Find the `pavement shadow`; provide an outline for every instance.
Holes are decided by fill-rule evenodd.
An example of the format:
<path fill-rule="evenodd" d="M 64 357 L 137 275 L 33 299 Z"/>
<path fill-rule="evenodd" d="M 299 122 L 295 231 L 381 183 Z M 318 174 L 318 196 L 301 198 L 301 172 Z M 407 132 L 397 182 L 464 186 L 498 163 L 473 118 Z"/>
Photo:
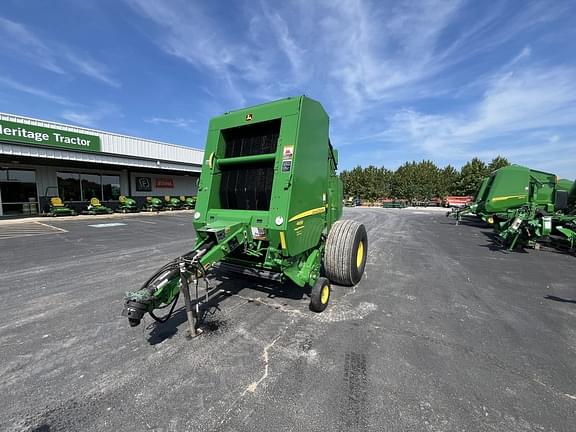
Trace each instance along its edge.
<path fill-rule="evenodd" d="M 283 283 L 229 272 L 223 270 L 213 271 L 209 276 L 210 280 L 219 282 L 208 290 L 208 301 L 205 300 L 205 295 L 200 297 L 199 308 L 198 327 L 205 333 L 221 332 L 226 330 L 228 323 L 214 317 L 220 309 L 220 305 L 229 297 L 239 294 L 243 289 L 249 289 L 261 292 L 271 299 L 285 299 L 300 300 L 311 293 L 309 288 L 303 289 L 290 282 Z M 146 328 L 151 330 L 147 338 L 149 344 L 155 345 L 173 337 L 179 332 L 179 328 L 187 322 L 185 306 L 174 311 L 173 315 L 165 323 L 153 322 Z M 193 300 L 191 305 L 195 308 L 194 293 L 194 288 L 190 287 Z"/>
<path fill-rule="evenodd" d="M 495 252 L 501 252 L 507 254 L 511 252 L 505 248 L 502 242 L 499 237 L 495 232 L 491 231 L 480 231 L 489 241 L 490 243 L 478 245 L 488 249 Z M 522 253 L 528 253 L 525 249 L 516 248 L 513 252 Z"/>
<path fill-rule="evenodd" d="M 544 296 L 545 299 L 560 302 L 567 303 L 576 304 L 576 300 L 566 299 L 560 297 L 549 295 Z"/>

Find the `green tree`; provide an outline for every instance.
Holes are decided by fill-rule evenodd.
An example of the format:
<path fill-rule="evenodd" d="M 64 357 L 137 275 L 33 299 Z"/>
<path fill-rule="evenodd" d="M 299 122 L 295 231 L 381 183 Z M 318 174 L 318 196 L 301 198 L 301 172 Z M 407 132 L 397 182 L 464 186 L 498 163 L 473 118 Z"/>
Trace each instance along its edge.
<path fill-rule="evenodd" d="M 448 165 L 440 171 L 439 176 L 439 187 L 437 197 L 443 197 L 451 195 L 455 195 L 457 193 L 459 177 L 459 172 L 455 168 L 450 165 Z"/>
<path fill-rule="evenodd" d="M 457 186 L 456 191 L 458 195 L 474 195 L 483 178 L 489 174 L 486 164 L 478 158 L 475 157 L 463 166 L 460 173 L 460 177 Z"/>
<path fill-rule="evenodd" d="M 431 161 L 427 160 L 423 160 L 416 165 L 417 185 L 415 198 L 420 201 L 427 201 L 439 195 L 440 191 L 440 171 L 436 165 Z"/>
<path fill-rule="evenodd" d="M 503 157 L 499 155 L 497 157 L 493 158 L 489 165 L 487 169 L 488 173 L 491 173 L 500 168 L 510 165 L 509 161 L 504 157 Z"/>
<path fill-rule="evenodd" d="M 419 181 L 417 171 L 417 164 L 414 160 L 413 162 L 407 162 L 401 166 L 394 172 L 392 186 L 392 194 L 394 198 L 403 199 L 410 201 L 414 201 L 418 193 L 418 185 Z"/>

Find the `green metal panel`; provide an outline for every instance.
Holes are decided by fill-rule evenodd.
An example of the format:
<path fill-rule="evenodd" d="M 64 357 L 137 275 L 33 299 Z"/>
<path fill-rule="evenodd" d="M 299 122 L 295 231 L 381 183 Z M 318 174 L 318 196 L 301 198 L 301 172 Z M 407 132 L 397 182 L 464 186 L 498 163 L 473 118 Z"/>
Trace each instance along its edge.
<path fill-rule="evenodd" d="M 475 195 L 474 199 L 474 203 L 479 203 L 482 198 L 483 197 L 488 185 L 489 181 L 490 181 L 490 177 L 485 177 L 482 181 Z"/>
<path fill-rule="evenodd" d="M 489 213 L 496 213 L 504 211 L 510 208 L 518 207 L 527 202 L 530 191 L 529 190 L 530 169 L 516 165 L 510 165 L 497 170 L 490 176 L 490 180 L 487 189 L 485 198 L 481 204 L 482 209 Z"/>
<path fill-rule="evenodd" d="M 555 202 L 555 194 L 557 186 L 557 176 L 554 174 L 530 169 L 530 193 L 531 191 L 530 201 L 539 206 L 547 206 Z M 553 207 L 551 207 L 547 210 L 553 211 Z"/>
<path fill-rule="evenodd" d="M 2 120 L 0 120 L 0 141 L 22 143 L 44 146 L 63 148 L 76 151 L 97 152 L 101 152 L 101 144 L 99 136 L 91 135 L 69 131 L 24 124 Z"/>
<path fill-rule="evenodd" d="M 576 210 L 576 180 L 573 184 L 569 193 L 568 204 L 575 207 L 574 210 Z"/>
<path fill-rule="evenodd" d="M 286 230 L 286 237 L 289 254 L 293 256 L 318 245 L 322 232 L 325 228 L 328 206 L 329 155 L 328 118 L 327 114 L 318 102 L 303 97 L 299 118 L 300 118 L 298 136 L 294 142 L 295 146 L 291 176 L 291 189 L 286 198 L 289 198 L 288 223 Z M 298 171 L 298 175 L 292 174 Z"/>

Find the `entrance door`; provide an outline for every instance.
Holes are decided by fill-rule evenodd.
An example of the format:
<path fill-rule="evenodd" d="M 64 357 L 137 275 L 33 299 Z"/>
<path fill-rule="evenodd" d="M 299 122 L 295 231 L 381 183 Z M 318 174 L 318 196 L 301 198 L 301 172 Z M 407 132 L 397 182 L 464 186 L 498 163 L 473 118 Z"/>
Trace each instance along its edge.
<path fill-rule="evenodd" d="M 0 170 L 0 204 L 1 208 L 0 215 L 5 216 L 16 215 L 33 215 L 38 214 L 37 189 L 36 188 L 35 171 L 31 170 L 18 170 L 9 169 L 5 170 Z"/>

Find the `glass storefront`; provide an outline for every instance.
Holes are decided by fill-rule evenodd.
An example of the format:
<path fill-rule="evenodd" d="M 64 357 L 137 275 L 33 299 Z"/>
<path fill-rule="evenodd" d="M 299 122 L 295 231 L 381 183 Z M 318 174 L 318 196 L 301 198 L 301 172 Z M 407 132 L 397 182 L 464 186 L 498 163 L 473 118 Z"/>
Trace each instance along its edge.
<path fill-rule="evenodd" d="M 75 173 L 57 172 L 59 196 L 66 202 L 77 201 L 87 201 L 94 197 L 104 201 L 118 200 L 120 193 L 120 177 L 115 175 L 105 175 L 82 173 Z"/>
<path fill-rule="evenodd" d="M 74 173 L 65 173 L 57 172 L 58 190 L 58 194 L 60 198 L 66 202 L 69 201 L 81 201 L 80 180 L 80 174 Z"/>
<path fill-rule="evenodd" d="M 35 171 L 29 170 L 0 169 L 0 216 L 21 215 L 33 215 L 38 213 L 36 181 Z"/>
<path fill-rule="evenodd" d="M 81 191 L 83 200 L 87 201 L 94 197 L 102 200 L 101 179 L 101 175 L 89 174 L 81 174 Z"/>
<path fill-rule="evenodd" d="M 120 195 L 121 195 L 120 190 L 120 177 L 113 175 L 102 175 L 102 182 L 103 198 L 105 201 L 114 200 L 118 200 Z"/>

